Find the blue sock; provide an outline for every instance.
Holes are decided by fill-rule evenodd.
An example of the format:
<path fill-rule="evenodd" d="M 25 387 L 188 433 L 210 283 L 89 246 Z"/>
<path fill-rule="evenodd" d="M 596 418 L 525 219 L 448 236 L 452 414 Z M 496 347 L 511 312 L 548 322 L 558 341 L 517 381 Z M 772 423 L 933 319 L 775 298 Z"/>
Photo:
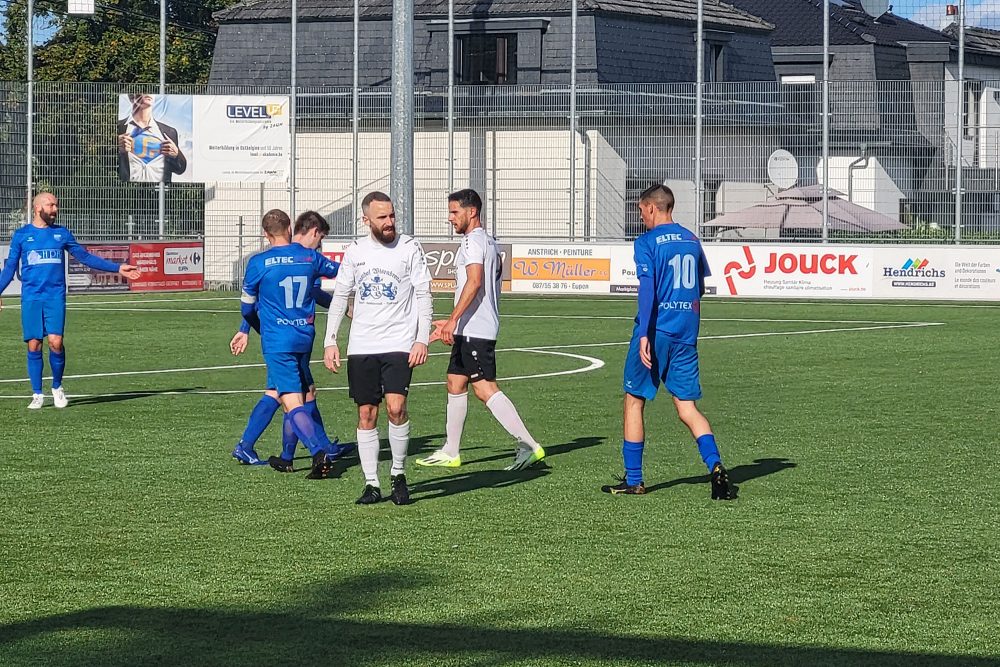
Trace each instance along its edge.
<path fill-rule="evenodd" d="M 53 377 L 52 384 L 53 389 L 61 387 L 66 361 L 65 349 L 61 352 L 55 352 L 50 347 L 49 354 L 50 365 Z"/>
<path fill-rule="evenodd" d="M 322 443 L 320 442 L 316 433 L 315 423 L 312 417 L 303 405 L 292 410 L 288 414 L 288 418 L 296 435 L 313 456 L 324 449 Z"/>
<path fill-rule="evenodd" d="M 295 451 L 298 444 L 298 438 L 295 432 L 288 414 L 286 413 L 283 420 L 282 437 L 282 451 L 281 458 L 290 461 L 294 460 Z"/>
<path fill-rule="evenodd" d="M 253 409 L 250 416 L 245 430 L 240 442 L 240 446 L 252 448 L 270 423 L 279 406 L 279 402 L 268 395 L 263 395 Z"/>
<path fill-rule="evenodd" d="M 42 393 L 43 356 L 41 350 L 33 352 L 29 350 L 27 353 L 27 368 L 33 394 L 38 394 Z"/>
<path fill-rule="evenodd" d="M 698 438 L 697 441 L 699 452 L 710 473 L 717 463 L 721 463 L 721 456 L 717 447 L 715 439 L 713 434 L 707 434 Z"/>
<path fill-rule="evenodd" d="M 324 424 L 317 405 L 316 400 L 305 402 L 304 407 L 309 412 L 313 419 L 317 437 L 324 446 L 328 450 L 332 447 L 332 443 L 325 430 Z"/>
<path fill-rule="evenodd" d="M 622 449 L 624 462 L 626 473 L 626 483 L 632 486 L 640 484 L 643 480 L 642 473 L 642 458 L 644 446 L 644 441 L 632 441 L 624 440 Z"/>

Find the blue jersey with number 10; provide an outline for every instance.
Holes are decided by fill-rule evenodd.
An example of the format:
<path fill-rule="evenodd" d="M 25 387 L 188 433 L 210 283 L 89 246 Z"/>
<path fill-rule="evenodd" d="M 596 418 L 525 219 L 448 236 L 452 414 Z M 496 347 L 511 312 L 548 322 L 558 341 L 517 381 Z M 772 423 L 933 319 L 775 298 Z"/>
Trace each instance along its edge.
<path fill-rule="evenodd" d="M 656 310 L 651 316 L 651 328 L 681 343 L 696 344 L 700 321 L 700 300 L 704 292 L 704 279 L 710 272 L 699 240 L 693 232 L 676 223 L 670 223 L 657 226 L 637 238 L 634 244 L 634 255 L 638 279 L 652 278 L 655 297 L 653 306 Z"/>
<path fill-rule="evenodd" d="M 248 263 L 244 281 L 242 300 L 246 303 L 256 303 L 259 316 L 262 351 L 266 353 L 290 352 L 307 353 L 312 350 L 314 335 L 315 302 L 311 294 L 314 282 L 319 277 L 333 278 L 337 275 L 339 264 L 328 259 L 318 252 L 296 243 L 288 245 L 272 247 L 252 257 Z"/>

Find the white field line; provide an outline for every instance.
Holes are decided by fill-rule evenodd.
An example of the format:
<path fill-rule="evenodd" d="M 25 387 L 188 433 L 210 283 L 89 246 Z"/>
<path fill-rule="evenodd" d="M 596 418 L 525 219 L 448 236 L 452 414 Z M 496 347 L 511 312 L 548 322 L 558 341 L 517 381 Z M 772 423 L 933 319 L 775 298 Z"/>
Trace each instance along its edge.
<path fill-rule="evenodd" d="M 496 352 L 526 352 L 564 356 L 586 360 L 592 364 L 600 361 L 600 366 L 588 367 L 584 370 L 564 371 L 526 376 L 515 376 L 507 379 L 527 379 L 556 376 L 586 372 L 602 367 L 605 362 L 587 357 L 558 352 L 558 350 L 629 345 L 629 341 L 509 348 L 500 349 Z M 715 340 L 745 338 L 820 334 L 940 326 L 945 323 L 903 323 L 860 327 L 732 334 L 726 335 L 702 336 L 698 340 Z M 64 380 L 148 375 L 223 370 L 235 370 L 266 367 L 263 363 L 130 371 L 71 375 L 64 376 Z M 260 389 L 249 390 L 172 392 L 177 394 L 196 393 L 254 393 Z M 0 379 L 3 384 L 28 382 L 27 377 L 26 378 Z M 450 356 L 450 352 L 434 352 L 428 356 Z M 411 386 L 431 386 L 443 383 L 415 383 Z M 323 360 L 311 360 L 310 364 L 320 364 Z M 157 392 L 136 392 L 138 396 Z M 23 398 L 19 396 L 0 396 L 0 398 Z M 339 388 L 321 388 L 325 390 L 334 390 Z"/>
<path fill-rule="evenodd" d="M 527 375 L 511 376 L 497 379 L 499 381 L 510 381 L 546 378 L 572 375 L 590 372 L 602 368 L 606 363 L 602 360 L 588 356 L 556 351 L 524 348 L 513 348 L 505 351 L 526 352 L 564 357 L 587 362 L 586 366 L 574 369 Z M 231 390 L 155 391 L 139 391 L 104 394 L 68 394 L 72 398 L 110 397 L 133 396 L 139 397 L 146 396 L 187 395 L 191 394 L 204 395 L 255 394 L 261 393 L 260 387 L 255 389 Z M 411 387 L 444 386 L 446 381 L 433 381 L 412 383 Z M 343 391 L 349 389 L 345 385 L 336 387 L 317 387 L 317 391 Z M 26 397 L 18 396 L 0 396 L 0 399 L 16 399 L 21 400 Z M 185 370 L 203 370 L 201 369 L 173 369 L 178 371 Z M 262 364 L 255 364 L 247 367 L 262 366 Z M 94 375 L 75 377 L 100 377 Z M 171 372 L 165 371 L 146 371 L 148 372 Z M 108 375 L 120 375 L 116 373 Z M 139 374 L 144 372 L 135 372 Z"/>
<path fill-rule="evenodd" d="M 818 324 L 871 324 L 875 325 L 916 324 L 931 324 L 922 322 L 877 321 L 863 320 L 784 319 L 780 318 L 702 318 L 701 322 L 736 322 L 759 323 L 795 323 Z M 195 313 L 226 314 L 233 315 L 239 318 L 239 312 L 234 309 L 223 310 L 209 309 L 189 309 L 183 308 L 173 309 L 151 308 L 90 308 L 90 304 L 75 306 L 67 306 L 67 310 L 78 311 L 103 312 L 140 312 L 163 313 Z M 549 315 L 527 314 L 505 314 L 500 314 L 500 318 L 529 319 L 607 320 L 633 321 L 635 316 L 619 315 Z M 434 317 L 444 317 L 449 313 L 437 313 Z M 20 309 L 17 305 L 7 307 L 14 309 Z"/>

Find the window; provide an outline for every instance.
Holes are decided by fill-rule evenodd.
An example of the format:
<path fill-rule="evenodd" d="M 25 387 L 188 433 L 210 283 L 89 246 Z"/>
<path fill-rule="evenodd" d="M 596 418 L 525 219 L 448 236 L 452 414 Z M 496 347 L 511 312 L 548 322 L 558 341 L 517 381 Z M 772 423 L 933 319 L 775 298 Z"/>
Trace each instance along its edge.
<path fill-rule="evenodd" d="M 963 97 L 963 119 L 964 133 L 967 138 L 973 138 L 978 136 L 980 121 L 980 106 L 983 89 L 983 82 L 978 80 L 966 80 L 965 85 L 965 93 Z"/>
<path fill-rule="evenodd" d="M 704 81 L 707 83 L 715 83 L 725 81 L 725 43 L 710 42 L 706 44 Z"/>
<path fill-rule="evenodd" d="M 516 83 L 516 34 L 507 34 L 474 33 L 457 37 L 456 52 L 456 83 L 467 85 L 500 85 Z"/>

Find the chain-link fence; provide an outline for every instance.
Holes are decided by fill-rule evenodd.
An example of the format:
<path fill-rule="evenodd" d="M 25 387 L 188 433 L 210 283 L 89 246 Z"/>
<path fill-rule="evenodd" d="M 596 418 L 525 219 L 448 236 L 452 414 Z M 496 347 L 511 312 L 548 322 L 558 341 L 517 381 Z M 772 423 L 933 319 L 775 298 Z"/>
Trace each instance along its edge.
<path fill-rule="evenodd" d="M 626 240 L 641 231 L 635 208 L 636 195 L 651 183 L 664 181 L 676 191 L 677 220 L 695 221 L 699 197 L 695 179 L 695 86 L 690 84 L 594 85 L 578 90 L 575 162 L 575 211 L 570 206 L 569 90 L 542 85 L 457 87 L 452 184 L 448 182 L 448 140 L 445 128 L 445 90 L 418 91 L 415 148 L 415 232 L 423 238 L 448 237 L 445 197 L 451 188 L 473 187 L 483 195 L 488 229 L 504 239 Z M 958 84 L 944 81 L 831 81 L 829 172 L 834 197 L 873 213 L 864 225 L 831 223 L 829 240 L 950 242 L 954 240 L 957 136 L 952 123 Z M 817 226 L 773 226 L 765 213 L 755 225 L 733 226 L 731 215 L 771 201 L 784 185 L 814 186 L 822 179 L 822 88 L 816 82 L 707 83 L 704 90 L 701 190 L 704 238 L 818 240 Z M 143 238 L 158 234 L 157 185 L 120 182 L 116 172 L 116 113 L 119 93 L 138 89 L 132 85 L 47 83 L 36 85 L 33 166 L 35 188 L 54 190 L 61 198 L 61 221 L 83 238 Z M 389 190 L 389 89 L 363 91 L 357 151 L 351 129 L 351 89 L 300 90 L 297 123 L 297 209 L 316 209 L 329 218 L 335 237 L 357 234 L 356 201 L 373 189 Z M 1000 82 L 980 81 L 963 96 L 978 101 L 974 124 L 963 133 L 964 201 L 961 240 L 968 242 L 1000 241 Z M 266 209 L 290 205 L 285 184 L 177 183 L 166 186 L 165 234 L 169 236 L 227 237 L 235 234 L 240 221 L 252 227 Z M 26 198 L 25 85 L 0 82 L 0 235 L 6 238 L 22 219 Z M 185 87 L 168 91 L 189 94 L 276 93 L 273 88 Z M 816 190 L 804 199 L 815 204 Z"/>

